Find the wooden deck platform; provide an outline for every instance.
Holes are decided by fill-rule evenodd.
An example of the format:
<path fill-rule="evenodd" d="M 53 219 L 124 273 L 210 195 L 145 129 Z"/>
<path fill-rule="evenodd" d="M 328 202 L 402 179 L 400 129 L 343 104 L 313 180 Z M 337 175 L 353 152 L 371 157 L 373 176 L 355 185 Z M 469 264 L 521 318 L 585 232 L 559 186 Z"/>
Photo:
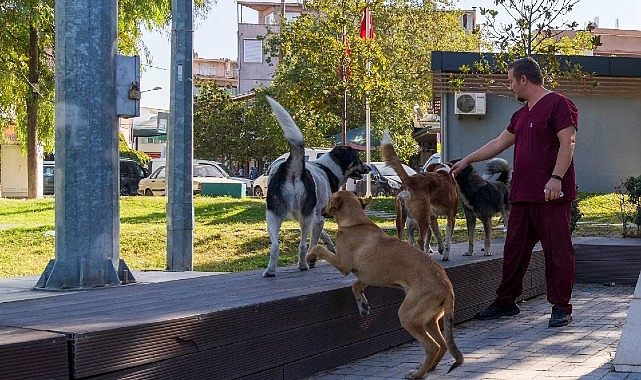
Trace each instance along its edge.
<path fill-rule="evenodd" d="M 372 308 L 370 316 L 359 317 L 351 291 L 352 276 L 344 277 L 326 263 L 320 263 L 312 270 L 303 273 L 294 267 L 280 268 L 276 278 L 262 278 L 262 270 L 238 273 L 222 274 L 151 284 L 140 283 L 112 288 L 99 289 L 0 303 L 0 379 L 297 379 L 413 340 L 399 325 L 396 312 L 404 294 L 398 289 L 371 287 L 366 291 Z M 443 264 L 455 288 L 457 323 L 468 319 L 491 302 L 501 276 L 502 255 L 461 257 L 464 244 L 453 246 L 452 261 Z M 543 253 L 537 250 L 533 257 L 524 285 L 524 299 L 545 293 Z M 494 252 L 502 252 L 502 243 L 496 242 Z"/>

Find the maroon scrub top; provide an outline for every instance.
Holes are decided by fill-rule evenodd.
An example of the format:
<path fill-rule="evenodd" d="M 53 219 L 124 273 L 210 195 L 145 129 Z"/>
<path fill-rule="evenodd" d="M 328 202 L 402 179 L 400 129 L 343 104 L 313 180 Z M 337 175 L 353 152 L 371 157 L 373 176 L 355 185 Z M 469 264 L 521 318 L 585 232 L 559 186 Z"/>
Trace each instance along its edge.
<path fill-rule="evenodd" d="M 559 131 L 571 126 L 578 127 L 578 110 L 572 101 L 566 97 L 556 92 L 550 92 L 539 100 L 531 110 L 525 105 L 513 114 L 506 131 L 515 135 L 513 173 L 510 189 L 510 202 L 545 202 L 544 189 L 546 184 L 551 177 L 555 165 L 560 144 L 557 135 Z M 576 190 L 574 166 L 573 160 L 563 176 L 562 185 L 562 191 L 564 196 L 554 201 L 570 201 L 576 199 Z"/>

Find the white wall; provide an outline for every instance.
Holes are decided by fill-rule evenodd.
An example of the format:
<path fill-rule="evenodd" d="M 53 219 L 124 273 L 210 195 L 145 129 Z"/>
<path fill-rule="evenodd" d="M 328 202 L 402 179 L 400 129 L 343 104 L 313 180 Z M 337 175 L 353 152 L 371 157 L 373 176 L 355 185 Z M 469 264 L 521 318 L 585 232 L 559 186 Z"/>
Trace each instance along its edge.
<path fill-rule="evenodd" d="M 641 175 L 641 97 L 571 96 L 579 111 L 579 125 L 575 153 L 576 182 L 581 192 L 612 193 L 628 177 Z M 511 116 L 521 105 L 509 97 L 487 94 L 487 112 L 484 117 L 454 115 L 454 94 L 445 94 L 442 108 L 445 160 L 461 158 L 496 136 L 505 129 Z M 500 155 L 511 163 L 514 149 L 510 148 Z"/>

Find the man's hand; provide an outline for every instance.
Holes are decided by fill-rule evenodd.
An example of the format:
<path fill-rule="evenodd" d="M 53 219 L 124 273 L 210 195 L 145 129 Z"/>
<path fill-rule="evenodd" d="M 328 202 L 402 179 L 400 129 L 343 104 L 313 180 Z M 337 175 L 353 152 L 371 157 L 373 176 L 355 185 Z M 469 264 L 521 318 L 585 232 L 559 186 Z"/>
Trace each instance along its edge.
<path fill-rule="evenodd" d="M 450 171 L 453 177 L 456 177 L 461 170 L 470 165 L 466 160 L 465 158 L 461 160 L 460 160 L 453 164 L 451 168 L 450 167 Z"/>
<path fill-rule="evenodd" d="M 545 201 L 554 200 L 563 197 L 563 194 L 561 190 L 561 180 L 553 178 L 550 178 L 546 184 L 544 189 L 545 197 Z"/>

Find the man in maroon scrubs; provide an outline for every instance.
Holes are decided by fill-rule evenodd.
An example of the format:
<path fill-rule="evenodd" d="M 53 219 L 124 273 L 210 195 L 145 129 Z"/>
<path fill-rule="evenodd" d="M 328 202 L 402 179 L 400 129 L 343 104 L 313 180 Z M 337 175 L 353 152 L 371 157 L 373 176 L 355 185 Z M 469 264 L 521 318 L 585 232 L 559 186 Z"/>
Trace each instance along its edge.
<path fill-rule="evenodd" d="M 492 158 L 514 144 L 513 174 L 510 189 L 511 208 L 504 251 L 503 275 L 494 302 L 485 310 L 477 313 L 476 318 L 484 320 L 516 315 L 521 311 L 514 300 L 522 294 L 522 284 L 535 244 L 540 240 L 544 251 L 548 301 L 553 305 L 549 327 L 565 326 L 572 321 L 572 307 L 570 301 L 575 275 L 575 257 L 571 239 L 571 203 L 576 197 L 575 175 L 573 157 L 578 119 L 577 107 L 567 97 L 544 88 L 540 66 L 531 58 L 519 58 L 508 66 L 509 88 L 524 106 L 513 114 L 507 128 L 498 136 L 454 165 L 451 171 L 455 176 L 464 168 L 472 163 Z"/>

